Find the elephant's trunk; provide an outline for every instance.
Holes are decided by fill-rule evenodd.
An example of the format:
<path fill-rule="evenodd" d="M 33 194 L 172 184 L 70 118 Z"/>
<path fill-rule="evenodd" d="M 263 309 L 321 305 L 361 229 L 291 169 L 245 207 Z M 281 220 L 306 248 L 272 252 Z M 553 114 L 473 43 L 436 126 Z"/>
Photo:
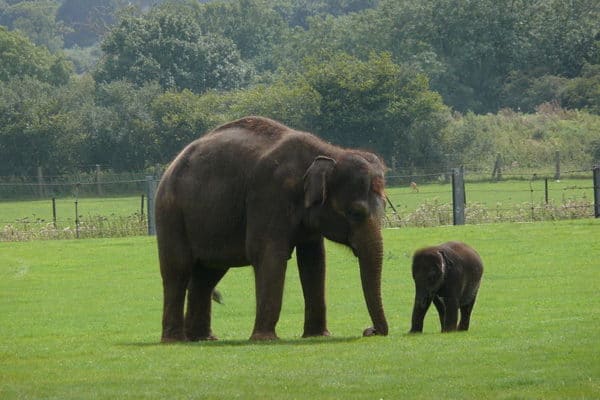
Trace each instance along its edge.
<path fill-rule="evenodd" d="M 353 243 L 353 247 L 359 260 L 361 280 L 364 295 L 368 311 L 374 327 L 365 330 L 364 335 L 369 336 L 374 334 L 381 335 L 388 335 L 388 326 L 384 312 L 381 294 L 381 283 L 383 252 L 383 247 L 380 227 L 377 222 L 367 223 L 366 232 L 361 232 L 356 237 L 362 238 Z"/>

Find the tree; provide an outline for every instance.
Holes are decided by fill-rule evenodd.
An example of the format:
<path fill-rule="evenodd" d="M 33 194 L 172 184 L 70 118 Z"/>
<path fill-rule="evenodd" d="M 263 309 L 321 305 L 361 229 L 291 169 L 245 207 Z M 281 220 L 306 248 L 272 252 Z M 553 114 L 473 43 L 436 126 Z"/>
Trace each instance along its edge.
<path fill-rule="evenodd" d="M 84 129 L 86 133 L 85 146 L 83 150 L 87 163 L 107 165 L 118 171 L 138 171 L 143 169 L 154 162 L 153 156 L 158 154 L 157 148 L 158 142 L 156 135 L 155 124 L 151 114 L 150 105 L 153 99 L 161 93 L 161 88 L 156 84 L 149 84 L 138 87 L 127 81 L 116 81 L 97 85 L 95 92 L 95 101 L 84 111 L 86 115 Z"/>
<path fill-rule="evenodd" d="M 4 27 L 0 26 L 0 81 L 8 81 L 16 77 L 30 76 L 45 82 L 58 85 L 64 84 L 69 80 L 72 69 L 70 63 L 61 55 L 51 55 L 46 48 L 33 45 L 29 40 L 17 32 L 10 32 Z"/>
<path fill-rule="evenodd" d="M 0 175 L 35 175 L 37 167 L 42 167 L 49 174 L 65 172 L 74 166 L 77 153 L 73 152 L 75 148 L 81 131 L 71 110 L 66 107 L 68 91 L 65 86 L 57 87 L 30 77 L 26 76 L 21 78 L 15 78 L 7 82 L 0 82 L 0 161 Z M 84 101 L 80 96 L 77 101 Z"/>
<path fill-rule="evenodd" d="M 345 146 L 364 148 L 378 152 L 389 162 L 413 168 L 438 165 L 443 161 L 441 149 L 436 143 L 449 119 L 448 112 L 439 95 L 429 90 L 427 78 L 423 75 L 393 63 L 389 53 L 371 55 L 368 61 L 362 61 L 344 54 L 334 54 L 327 63 L 318 62 L 308 66 L 306 79 L 320 97 L 320 110 L 313 120 L 313 130 L 326 139 Z"/>
<path fill-rule="evenodd" d="M 585 64 L 600 64 L 600 7 L 597 1 L 579 0 L 548 0 L 533 3 L 529 10 L 530 14 L 528 31 L 522 36 L 519 44 L 527 48 L 527 52 L 523 58 L 521 68 L 538 71 L 538 75 L 554 75 L 572 78 L 580 75 Z"/>
<path fill-rule="evenodd" d="M 198 17 L 200 26 L 204 32 L 218 34 L 228 38 L 234 42 L 243 59 L 251 62 L 261 71 L 274 69 L 274 62 L 272 56 L 274 48 L 280 45 L 287 27 L 284 21 L 278 13 L 270 7 L 266 0 L 236 0 L 227 2 L 211 2 L 206 4 L 199 10 Z"/>
<path fill-rule="evenodd" d="M 168 163 L 189 143 L 216 125 L 211 118 L 211 110 L 200 106 L 200 96 L 195 94 L 185 88 L 182 92 L 169 91 L 156 96 L 150 103 L 151 116 L 155 123 L 156 143 L 153 147 L 156 151 L 151 154 L 154 161 L 162 163 Z"/>
<path fill-rule="evenodd" d="M 592 113 L 600 115 L 600 64 L 586 64 L 583 67 L 581 76 L 567 81 L 561 94 L 561 106 L 573 109 L 585 109 Z"/>
<path fill-rule="evenodd" d="M 203 34 L 197 22 L 189 15 L 182 13 L 173 13 L 166 9 L 157 8 L 140 17 L 129 15 L 125 16 L 103 41 L 102 46 L 104 54 L 94 75 L 98 82 L 109 82 L 126 79 L 140 86 L 147 82 L 158 82 L 162 88 L 180 90 L 186 88 L 198 93 L 211 89 L 227 90 L 239 87 L 245 84 L 250 72 L 247 65 L 243 63 L 235 46 L 230 40 L 218 35 L 210 34 Z"/>
<path fill-rule="evenodd" d="M 71 31 L 64 33 L 64 42 L 66 47 L 70 48 L 75 46 L 84 47 L 91 46 L 97 43 L 100 39 L 115 23 L 115 14 L 121 2 L 120 0 L 63 0 L 57 11 L 57 20 L 61 21 Z"/>
<path fill-rule="evenodd" d="M 44 0 L 40 1 L 21 1 L 3 8 L 0 12 L 0 24 L 4 25 L 14 30 L 18 30 L 27 36 L 33 43 L 47 47 L 50 51 L 55 52 L 61 49 L 63 45 L 63 35 L 64 28 L 61 23 L 57 22 L 55 17 L 59 2 L 50 0 Z"/>
<path fill-rule="evenodd" d="M 271 85 L 256 85 L 250 88 L 234 92 L 228 96 L 230 100 L 227 112 L 230 116 L 230 119 L 237 118 L 247 115 L 261 115 L 278 120 L 296 129 L 311 130 L 311 123 L 319 113 L 321 98 L 319 94 L 307 81 L 303 76 L 281 74 Z"/>
<path fill-rule="evenodd" d="M 336 16 L 336 17 L 350 13 L 357 13 L 366 9 L 373 8 L 377 5 L 378 0 L 331 0 L 327 1 L 319 0 L 278 0 L 274 2 L 273 8 L 278 11 L 291 27 L 298 26 L 306 30 L 309 26 L 309 19 L 313 17 L 323 17 L 327 15 Z"/>
<path fill-rule="evenodd" d="M 403 0 L 382 0 L 378 9 L 380 23 L 374 26 L 386 47 L 392 52 L 397 62 L 421 63 L 430 60 L 434 61 L 433 65 L 423 64 L 422 70 L 430 75 L 432 88 L 440 92 L 448 104 L 461 111 L 494 112 L 507 105 L 502 101 L 502 92 L 508 92 L 503 86 L 508 79 L 514 84 L 516 76 L 521 81 L 524 76 L 531 80 L 547 75 L 571 78 L 580 74 L 584 63 L 597 63 L 600 47 L 596 44 L 600 33 L 600 9 L 595 2 L 576 0 L 567 2 L 560 0 L 529 1 L 517 0 L 489 0 L 477 1 L 429 0 L 425 1 Z M 519 99 L 511 99 L 511 103 L 519 103 Z"/>

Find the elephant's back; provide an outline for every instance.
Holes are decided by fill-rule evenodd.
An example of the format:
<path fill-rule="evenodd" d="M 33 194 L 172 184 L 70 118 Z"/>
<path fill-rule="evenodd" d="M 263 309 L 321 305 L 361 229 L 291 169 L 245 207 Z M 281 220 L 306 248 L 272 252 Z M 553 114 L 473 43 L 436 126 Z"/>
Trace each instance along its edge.
<path fill-rule="evenodd" d="M 186 181 L 188 185 L 196 183 L 205 185 L 211 182 L 215 183 L 226 180 L 228 185 L 243 184 L 263 155 L 276 146 L 280 139 L 291 130 L 278 122 L 261 117 L 247 117 L 220 126 L 186 146 L 175 159 L 165 173 L 162 181 Z"/>
<path fill-rule="evenodd" d="M 222 135 L 226 136 L 232 133 L 238 135 L 243 132 L 243 137 L 239 138 L 251 141 L 261 141 L 261 139 L 271 142 L 279 139 L 291 131 L 292 129 L 274 120 L 268 118 L 257 116 L 248 116 L 222 125 L 214 129 L 209 135 Z"/>

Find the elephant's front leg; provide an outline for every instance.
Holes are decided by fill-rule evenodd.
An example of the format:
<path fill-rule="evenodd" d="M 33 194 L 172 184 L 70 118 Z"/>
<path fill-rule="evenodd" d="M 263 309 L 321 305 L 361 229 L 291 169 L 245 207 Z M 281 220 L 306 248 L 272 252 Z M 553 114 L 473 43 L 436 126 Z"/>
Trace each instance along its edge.
<path fill-rule="evenodd" d="M 423 330 L 423 326 L 424 320 L 426 313 L 430 306 L 432 301 L 432 296 L 417 294 L 415 296 L 413 311 L 412 316 L 412 323 L 410 333 L 421 333 Z"/>
<path fill-rule="evenodd" d="M 287 260 L 287 256 L 277 255 L 271 253 L 260 259 L 254 266 L 256 290 L 256 315 L 254 328 L 250 340 L 269 340 L 278 339 L 275 328 L 278 321 L 281 309 Z"/>
<path fill-rule="evenodd" d="M 296 248 L 296 253 L 300 278 L 302 286 L 305 304 L 305 317 L 303 337 L 320 336 L 329 336 L 330 333 L 327 328 L 326 317 L 325 284 L 325 254 L 323 238 L 318 239 L 310 242 L 299 244 Z"/>

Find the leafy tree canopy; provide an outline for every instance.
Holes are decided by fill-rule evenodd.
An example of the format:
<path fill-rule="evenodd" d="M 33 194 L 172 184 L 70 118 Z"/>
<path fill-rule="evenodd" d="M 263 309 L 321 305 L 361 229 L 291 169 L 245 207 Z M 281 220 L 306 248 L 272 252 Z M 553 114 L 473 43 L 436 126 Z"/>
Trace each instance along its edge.
<path fill-rule="evenodd" d="M 353 147 L 359 147 L 371 149 L 382 155 L 389 161 L 413 167 L 439 164 L 442 160 L 435 144 L 442 130 L 449 120 L 448 109 L 443 105 L 440 95 L 429 90 L 427 77 L 405 67 L 394 64 L 390 54 L 370 54 L 368 61 L 361 61 L 353 57 L 342 54 L 334 54 L 328 62 L 316 62 L 307 66 L 307 81 L 321 97 L 319 113 L 315 116 L 313 129 L 322 136 L 334 142 Z"/>
<path fill-rule="evenodd" d="M 115 22 L 115 15 L 118 9 L 123 6 L 122 0 L 63 0 L 57 11 L 57 19 L 70 29 L 64 35 L 65 47 L 70 48 L 74 46 L 84 47 L 96 44 Z"/>
<path fill-rule="evenodd" d="M 250 67 L 243 62 L 235 45 L 231 40 L 215 34 L 203 34 L 198 21 L 183 13 L 173 13 L 166 9 L 157 8 L 142 16 L 126 15 L 104 40 L 102 46 L 104 54 L 95 73 L 95 78 L 100 82 L 108 82 L 125 79 L 139 85 L 156 80 L 164 89 L 189 89 L 198 93 L 211 89 L 227 90 L 242 86 L 246 83 L 250 74 Z"/>
<path fill-rule="evenodd" d="M 52 0 L 39 0 L 37 1 L 24 1 L 14 2 L 14 4 L 0 5 L 0 24 L 8 27 L 11 29 L 20 31 L 28 37 L 31 41 L 37 45 L 43 45 L 53 52 L 60 50 L 63 46 L 63 34 L 65 30 L 63 26 L 54 19 L 60 2 Z"/>
<path fill-rule="evenodd" d="M 34 45 L 25 37 L 17 32 L 9 31 L 4 27 L 0 26 L 0 81 L 8 81 L 16 77 L 30 76 L 38 79 L 41 81 L 59 85 L 64 84 L 69 80 L 72 69 L 70 63 L 66 61 L 64 57 L 59 55 L 53 55 L 44 47 Z"/>

